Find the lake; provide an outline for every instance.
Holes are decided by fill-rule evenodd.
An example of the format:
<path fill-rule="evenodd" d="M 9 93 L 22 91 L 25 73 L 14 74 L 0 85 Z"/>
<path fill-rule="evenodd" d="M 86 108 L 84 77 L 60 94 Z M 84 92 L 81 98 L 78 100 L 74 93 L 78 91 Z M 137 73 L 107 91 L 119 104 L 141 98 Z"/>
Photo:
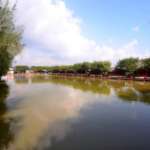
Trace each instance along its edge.
<path fill-rule="evenodd" d="M 22 77 L 21 76 L 5 82 L 0 82 L 0 150 L 135 150 L 150 150 L 150 144 L 150 83 L 130 81 L 124 81 L 104 80 L 80 78 L 71 78 L 46 76 L 36 76 L 28 78 Z"/>

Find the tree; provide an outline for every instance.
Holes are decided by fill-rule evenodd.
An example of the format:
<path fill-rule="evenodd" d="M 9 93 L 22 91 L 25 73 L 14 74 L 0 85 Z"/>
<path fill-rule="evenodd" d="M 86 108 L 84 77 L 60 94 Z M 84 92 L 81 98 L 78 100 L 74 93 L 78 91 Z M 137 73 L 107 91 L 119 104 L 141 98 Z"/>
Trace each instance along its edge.
<path fill-rule="evenodd" d="M 15 68 L 15 72 L 18 73 L 25 73 L 27 69 L 28 71 L 29 69 L 29 67 L 27 66 L 16 66 Z"/>
<path fill-rule="evenodd" d="M 1 48 L 0 51 L 0 77 L 5 74 L 6 74 L 9 68 L 11 61 L 11 59 L 8 52 L 4 49 Z"/>
<path fill-rule="evenodd" d="M 111 71 L 111 63 L 108 61 L 103 61 L 99 63 L 99 67 L 102 74 L 105 74 Z"/>
<path fill-rule="evenodd" d="M 115 68 L 116 70 L 120 70 L 124 75 L 134 75 L 135 71 L 140 67 L 140 62 L 138 58 L 127 58 L 120 60 L 117 64 Z"/>
<path fill-rule="evenodd" d="M 142 60 L 142 65 L 144 69 L 148 71 L 149 69 L 150 71 L 150 58 L 146 58 Z"/>
<path fill-rule="evenodd" d="M 111 63 L 108 61 L 97 61 L 99 62 L 96 61 L 92 63 L 91 66 L 91 73 L 98 74 L 104 74 L 108 73 L 111 69 Z"/>
<path fill-rule="evenodd" d="M 74 72 L 79 73 L 88 73 L 90 69 L 90 63 L 88 62 L 82 62 L 84 63 L 80 63 L 74 64 L 72 68 L 73 68 Z"/>
<path fill-rule="evenodd" d="M 19 28 L 19 27 L 16 26 L 14 22 L 14 15 L 15 7 L 14 5 L 11 9 L 7 0 L 0 0 L 0 77 L 6 74 L 8 70 L 11 65 L 13 58 L 20 52 L 22 47 L 21 38 L 21 32 Z"/>

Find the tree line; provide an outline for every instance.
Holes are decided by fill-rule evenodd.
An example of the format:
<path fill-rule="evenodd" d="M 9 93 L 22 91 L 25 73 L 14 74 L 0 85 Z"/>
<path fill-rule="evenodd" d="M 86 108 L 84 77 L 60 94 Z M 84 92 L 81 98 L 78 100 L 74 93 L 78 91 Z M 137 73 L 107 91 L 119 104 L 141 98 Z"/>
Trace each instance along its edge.
<path fill-rule="evenodd" d="M 142 59 L 136 58 L 130 57 L 132 58 L 127 58 L 119 60 L 115 67 L 113 69 L 111 62 L 107 61 L 101 61 L 87 62 L 79 63 L 71 65 L 52 66 L 34 66 L 30 67 L 26 66 L 16 66 L 15 68 L 15 72 L 18 73 L 26 72 L 26 70 L 31 70 L 36 73 L 45 73 L 43 72 L 50 73 L 58 73 L 62 74 L 66 73 L 79 74 L 87 74 L 104 75 L 104 76 L 111 75 L 117 75 L 132 76 L 141 75 L 146 76 L 150 76 L 150 58 L 146 58 Z"/>

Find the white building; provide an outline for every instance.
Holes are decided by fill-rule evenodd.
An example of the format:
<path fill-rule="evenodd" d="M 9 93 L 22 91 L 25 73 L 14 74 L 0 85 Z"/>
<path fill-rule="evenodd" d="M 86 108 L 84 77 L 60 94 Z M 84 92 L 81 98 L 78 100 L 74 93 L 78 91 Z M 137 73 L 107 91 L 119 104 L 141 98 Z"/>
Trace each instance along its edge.
<path fill-rule="evenodd" d="M 9 70 L 7 74 L 9 75 L 13 75 L 14 73 L 14 69 L 13 68 L 9 68 Z"/>

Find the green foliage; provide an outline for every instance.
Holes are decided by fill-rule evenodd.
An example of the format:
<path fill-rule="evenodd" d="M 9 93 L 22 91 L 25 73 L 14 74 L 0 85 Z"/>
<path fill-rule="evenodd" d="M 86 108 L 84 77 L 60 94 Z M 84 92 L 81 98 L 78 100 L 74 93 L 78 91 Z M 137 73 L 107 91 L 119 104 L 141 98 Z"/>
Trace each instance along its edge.
<path fill-rule="evenodd" d="M 27 66 L 16 66 L 15 68 L 15 72 L 18 73 L 25 73 L 27 69 L 28 71 L 29 69 L 29 67 Z"/>
<path fill-rule="evenodd" d="M 0 49 L 0 77 L 5 74 L 6 74 L 9 68 L 11 61 L 11 59 L 8 52 L 4 49 Z"/>
<path fill-rule="evenodd" d="M 140 62 L 138 58 L 126 58 L 121 60 L 117 63 L 116 68 L 116 70 L 121 70 L 124 74 L 125 75 L 134 75 L 135 71 L 140 67 Z"/>
<path fill-rule="evenodd" d="M 95 74 L 104 74 L 108 73 L 111 69 L 111 63 L 108 61 L 102 61 L 96 62 L 96 61 L 92 63 L 91 64 L 91 72 Z"/>
<path fill-rule="evenodd" d="M 90 63 L 86 62 L 84 62 L 82 63 L 74 64 L 73 67 L 74 72 L 79 73 L 88 73 L 90 70 Z"/>
<path fill-rule="evenodd" d="M 8 1 L 4 0 L 2 1 L 0 0 L 0 76 L 5 75 L 7 71 L 9 68 L 14 57 L 20 52 L 22 47 L 21 38 L 21 32 L 20 32 L 18 27 L 15 26 L 14 19 L 14 13 L 15 7 L 10 8 L 9 5 Z"/>
<path fill-rule="evenodd" d="M 40 72 L 40 73 L 44 72 L 55 73 L 66 73 L 83 74 L 93 74 L 102 75 L 106 75 L 109 73 L 111 73 L 111 63 L 108 61 L 97 61 L 93 62 L 87 62 L 79 63 L 72 65 L 53 66 L 32 66 L 31 69 L 32 70 L 35 72 Z M 123 59 L 118 62 L 115 68 L 115 71 L 121 72 L 122 75 L 135 75 L 140 74 L 140 71 L 143 70 L 148 74 L 149 71 L 150 73 L 150 58 L 143 59 L 141 60 L 137 58 L 125 58 L 127 59 Z"/>
<path fill-rule="evenodd" d="M 142 65 L 143 69 L 148 70 L 150 70 L 150 58 L 146 58 L 141 60 L 142 61 Z"/>
<path fill-rule="evenodd" d="M 111 63 L 107 61 L 98 61 L 100 62 L 95 62 L 91 63 L 87 62 L 79 63 L 73 65 L 53 66 L 32 66 L 31 69 L 32 70 L 35 72 L 43 72 L 45 71 L 55 73 L 77 73 L 82 74 L 91 73 L 96 74 L 100 73 L 105 74 L 109 72 L 111 68 Z"/>

